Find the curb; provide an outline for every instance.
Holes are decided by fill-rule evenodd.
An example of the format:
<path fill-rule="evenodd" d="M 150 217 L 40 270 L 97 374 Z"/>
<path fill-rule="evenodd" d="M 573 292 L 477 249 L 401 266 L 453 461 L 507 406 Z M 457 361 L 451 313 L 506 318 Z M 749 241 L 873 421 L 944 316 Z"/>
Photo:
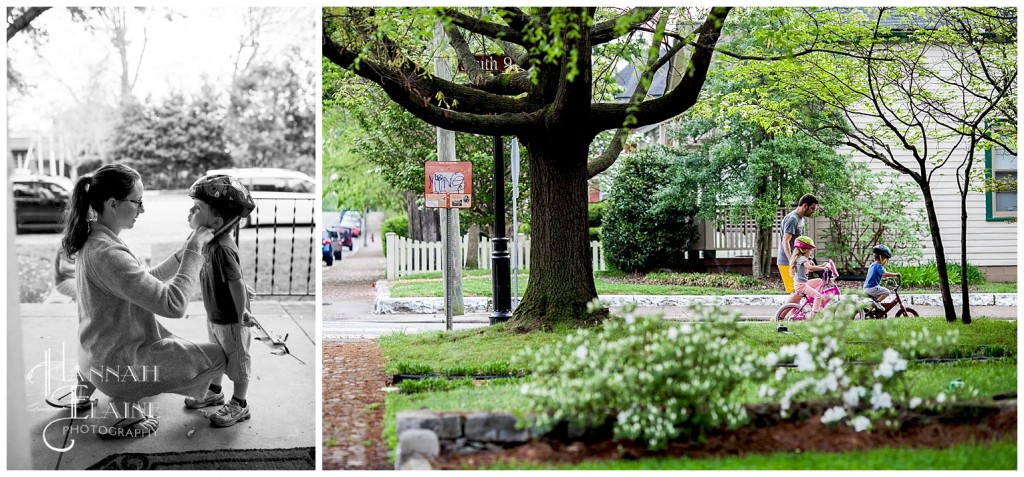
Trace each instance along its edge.
<path fill-rule="evenodd" d="M 725 295 L 717 296 L 695 295 L 606 295 L 598 297 L 602 302 L 613 307 L 633 303 L 640 307 L 687 307 L 693 305 L 747 306 L 780 306 L 788 301 L 788 295 Z M 443 313 L 443 298 L 427 297 L 390 298 L 390 283 L 386 280 L 378 280 L 375 287 L 376 293 L 373 306 L 373 313 L 385 315 L 396 314 L 430 314 Z M 1017 293 L 984 293 L 970 295 L 970 306 L 1017 307 Z M 907 294 L 902 296 L 907 306 L 942 306 L 941 294 Z M 483 313 L 492 311 L 491 299 L 487 297 L 464 297 L 465 313 Z M 960 306 L 962 301 L 961 295 L 953 295 L 954 306 Z"/>

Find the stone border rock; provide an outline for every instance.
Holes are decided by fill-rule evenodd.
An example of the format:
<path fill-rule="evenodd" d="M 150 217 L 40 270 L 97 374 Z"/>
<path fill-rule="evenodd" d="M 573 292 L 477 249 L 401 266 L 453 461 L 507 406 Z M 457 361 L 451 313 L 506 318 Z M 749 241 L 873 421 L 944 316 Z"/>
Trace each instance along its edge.
<path fill-rule="evenodd" d="M 787 295 L 730 295 L 712 296 L 690 295 L 607 295 L 599 297 L 601 301 L 611 306 L 621 306 L 632 302 L 641 307 L 661 307 L 676 306 L 683 307 L 699 304 L 716 304 L 724 306 L 780 306 L 787 301 Z M 375 285 L 376 293 L 373 308 L 373 314 L 432 314 L 443 313 L 443 298 L 423 297 L 399 298 L 390 298 L 390 283 L 385 280 L 378 280 Z M 1017 293 L 984 293 L 970 295 L 970 306 L 986 306 L 1017 307 Z M 942 306 L 940 294 L 906 294 L 902 296 L 907 306 Z M 484 313 L 492 311 L 491 299 L 486 297 L 464 297 L 464 304 L 466 313 Z M 959 306 L 962 302 L 962 297 L 956 293 L 953 297 L 954 305 Z"/>
<path fill-rule="evenodd" d="M 463 413 L 420 410 L 399 412 L 396 417 L 396 433 L 398 437 L 398 448 L 395 466 L 396 470 L 429 470 L 429 458 L 444 454 L 471 454 L 487 450 L 492 451 L 499 450 L 508 446 L 522 444 L 537 436 L 535 429 L 517 429 L 517 418 L 510 412 L 477 412 Z"/>

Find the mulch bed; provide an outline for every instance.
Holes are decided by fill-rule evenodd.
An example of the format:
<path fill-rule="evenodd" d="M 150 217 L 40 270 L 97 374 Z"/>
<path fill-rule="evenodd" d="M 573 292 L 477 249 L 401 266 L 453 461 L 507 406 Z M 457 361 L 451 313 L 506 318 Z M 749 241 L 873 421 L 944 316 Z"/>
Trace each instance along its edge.
<path fill-rule="evenodd" d="M 381 350 L 374 342 L 368 341 L 352 342 L 324 342 L 323 350 L 323 469 L 365 470 L 380 470 L 394 468 L 388 461 L 387 446 L 383 439 L 384 404 L 385 394 L 383 390 L 389 379 L 383 372 Z"/>
<path fill-rule="evenodd" d="M 500 451 L 461 456 L 454 455 L 444 456 L 432 462 L 437 469 L 471 469 L 502 462 L 515 461 L 534 464 L 561 465 L 576 464 L 586 460 L 610 460 L 684 456 L 693 459 L 717 458 L 738 455 L 780 452 L 840 452 L 885 447 L 931 448 L 943 449 L 959 443 L 973 440 L 979 442 L 1017 438 L 1017 411 L 1014 406 L 978 420 L 943 421 L 927 420 L 895 430 L 882 428 L 859 433 L 846 426 L 832 428 L 820 423 L 820 412 L 809 419 L 782 421 L 766 427 L 749 426 L 736 430 L 723 430 L 707 436 L 705 442 L 683 441 L 671 443 L 665 451 L 651 452 L 644 446 L 629 442 L 602 441 L 593 443 L 560 441 L 551 439 L 533 441 L 521 446 Z"/>

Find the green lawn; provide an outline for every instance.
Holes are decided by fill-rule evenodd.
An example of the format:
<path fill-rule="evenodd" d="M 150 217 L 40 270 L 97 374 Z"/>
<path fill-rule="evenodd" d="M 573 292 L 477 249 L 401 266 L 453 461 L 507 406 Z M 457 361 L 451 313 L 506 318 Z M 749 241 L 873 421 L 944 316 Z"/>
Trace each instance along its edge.
<path fill-rule="evenodd" d="M 499 325 L 470 330 L 388 335 L 380 338 L 379 343 L 384 352 L 385 372 L 395 374 L 413 369 L 418 373 L 439 372 L 451 367 L 473 368 L 481 370 L 494 367 L 495 363 L 509 361 L 511 355 L 528 346 L 535 348 L 561 340 L 574 329 L 563 328 L 520 335 L 508 334 Z M 911 331 L 926 328 L 934 335 L 944 333 L 945 329 L 953 328 L 959 330 L 959 345 L 946 355 L 955 357 L 980 355 L 1016 357 L 1017 343 L 1017 321 L 978 319 L 971 325 L 949 324 L 941 318 L 917 318 L 911 319 L 871 320 L 852 322 L 848 331 L 852 341 L 878 327 L 893 327 L 902 337 Z M 758 353 L 765 354 L 787 344 L 795 344 L 807 339 L 806 323 L 796 322 L 788 325 L 792 333 L 786 334 L 777 333 L 775 323 L 744 323 L 744 337 Z M 860 359 L 868 352 L 886 349 L 888 343 L 849 343 L 847 353 L 849 358 Z"/>
<path fill-rule="evenodd" d="M 591 461 L 569 466 L 547 466 L 506 462 L 484 468 L 488 470 L 539 470 L 546 469 L 569 470 L 1013 470 L 1017 469 L 1017 444 L 1012 439 L 992 442 L 962 443 L 946 449 L 921 449 L 885 448 L 837 453 L 805 452 L 797 454 L 791 453 L 762 454 L 708 459 L 670 458 L 657 458 L 634 460 L 602 461 Z"/>
<path fill-rule="evenodd" d="M 751 278 L 734 276 L 730 280 L 749 284 L 747 286 L 723 287 L 691 286 L 671 283 L 684 274 L 648 274 L 647 283 L 624 282 L 622 276 L 612 276 L 605 278 L 599 275 L 595 279 L 595 285 L 599 295 L 731 295 L 758 294 L 779 294 L 780 289 L 761 286 L 750 286 Z M 391 296 L 396 298 L 415 297 L 443 297 L 443 284 L 440 272 L 406 276 L 392 281 Z M 469 270 L 463 272 L 463 290 L 465 296 L 490 296 L 492 292 L 490 270 Z M 986 283 L 971 288 L 974 293 L 1016 293 L 1016 283 Z M 525 293 L 529 270 L 521 270 L 519 274 L 519 285 L 520 295 Z M 903 291 L 908 294 L 940 293 L 938 288 L 922 288 Z"/>

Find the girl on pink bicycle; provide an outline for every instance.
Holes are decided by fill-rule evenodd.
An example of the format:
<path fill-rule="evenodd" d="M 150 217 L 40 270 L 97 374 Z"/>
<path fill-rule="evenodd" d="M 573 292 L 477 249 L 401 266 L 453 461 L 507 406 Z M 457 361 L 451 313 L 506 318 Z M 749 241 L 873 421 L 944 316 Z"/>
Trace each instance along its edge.
<path fill-rule="evenodd" d="M 815 247 L 813 240 L 806 236 L 800 236 L 795 239 L 790 271 L 794 280 L 794 288 L 796 293 L 805 295 L 813 299 L 812 311 L 807 315 L 808 320 L 813 318 L 822 306 L 822 296 L 819 290 L 822 284 L 821 279 L 808 279 L 808 272 L 815 271 L 825 271 L 826 267 L 815 265 L 808 256 Z"/>

